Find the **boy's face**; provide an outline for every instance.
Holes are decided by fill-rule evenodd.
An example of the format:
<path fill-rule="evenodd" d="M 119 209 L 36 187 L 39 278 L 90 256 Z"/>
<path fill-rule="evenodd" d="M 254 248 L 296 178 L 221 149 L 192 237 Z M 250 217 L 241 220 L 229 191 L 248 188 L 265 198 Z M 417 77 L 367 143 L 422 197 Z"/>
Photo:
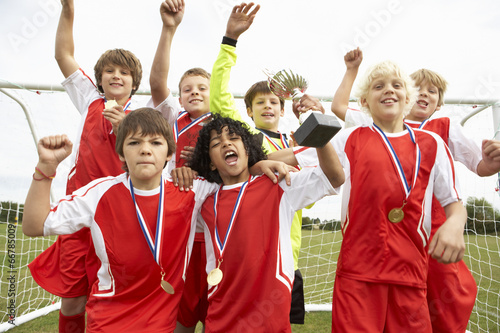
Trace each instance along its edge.
<path fill-rule="evenodd" d="M 137 88 L 133 85 L 133 78 L 129 69 L 117 65 L 111 64 L 107 64 L 104 68 L 102 73 L 101 84 L 103 90 L 105 94 L 106 99 L 111 100 L 115 99 L 119 104 L 123 105 L 130 96 L 132 91 Z"/>
<path fill-rule="evenodd" d="M 422 121 L 428 118 L 436 111 L 440 109 L 440 106 L 438 106 L 439 96 L 439 89 L 431 83 L 427 81 L 423 81 L 419 88 L 418 98 L 416 102 L 412 108 L 408 117 L 407 118 L 411 120 Z"/>
<path fill-rule="evenodd" d="M 120 160 L 126 163 L 130 177 L 135 188 L 146 190 L 153 189 L 159 186 L 162 172 L 166 162 L 171 158 L 166 139 L 160 135 L 148 135 L 144 136 L 139 132 L 131 133 L 125 138 L 123 145 L 123 156 L 120 156 Z"/>
<path fill-rule="evenodd" d="M 248 116 L 252 118 L 254 122 L 256 127 L 262 129 L 277 132 L 279 124 L 280 117 L 284 117 L 284 111 L 281 107 L 280 101 L 278 97 L 272 93 L 268 93 L 264 94 L 257 94 L 252 101 L 252 107 L 247 108 L 247 112 Z"/>
<path fill-rule="evenodd" d="M 191 117 L 196 118 L 206 113 L 210 112 L 209 95 L 210 80 L 206 78 L 201 76 L 189 76 L 184 78 L 180 85 L 180 94 L 179 101 L 181 105 L 191 116 Z"/>
<path fill-rule="evenodd" d="M 374 79 L 370 85 L 366 98 L 361 98 L 362 105 L 368 108 L 376 124 L 378 125 L 377 121 L 382 122 L 391 121 L 399 119 L 402 119 L 404 110 L 409 101 L 403 81 L 397 76 L 392 74 L 387 76 L 381 76 Z"/>
<path fill-rule="evenodd" d="M 248 157 L 244 144 L 240 136 L 236 134 L 230 134 L 227 127 L 224 127 L 221 134 L 219 134 L 214 130 L 211 131 L 210 136 L 209 157 L 210 156 L 212 170 L 217 169 L 225 185 L 230 185 L 242 182 L 247 181 L 249 176 Z"/>

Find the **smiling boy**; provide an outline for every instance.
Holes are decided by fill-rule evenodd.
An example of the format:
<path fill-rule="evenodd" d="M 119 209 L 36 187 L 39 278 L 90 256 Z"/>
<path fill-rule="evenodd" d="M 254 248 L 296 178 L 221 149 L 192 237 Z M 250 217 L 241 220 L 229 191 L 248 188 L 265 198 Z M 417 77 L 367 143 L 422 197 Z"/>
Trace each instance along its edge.
<path fill-rule="evenodd" d="M 426 69 L 419 69 L 410 75 L 418 89 L 417 100 L 404 120 L 409 127 L 427 130 L 436 133 L 447 143 L 454 160 L 460 162 L 473 172 L 482 177 L 492 175 L 500 171 L 500 142 L 496 140 L 483 140 L 482 149 L 472 140 L 465 135 L 460 125 L 452 122 L 449 117 L 433 116 L 442 107 L 447 86 L 446 80 L 436 72 Z M 433 258 L 429 258 L 429 267 L 427 279 L 427 299 L 431 320 L 433 332 L 465 332 L 476 299 L 477 287 L 474 278 L 463 260 L 458 262 L 445 265 Z M 357 74 L 358 68 L 362 61 L 362 52 L 358 48 L 347 53 L 344 59 L 347 68 L 343 81 L 338 89 L 332 102 L 332 111 L 346 122 L 346 126 L 369 124 L 373 121 L 364 113 L 348 108 L 350 92 Z M 440 226 L 446 221 L 446 215 L 438 200 L 433 197 L 431 239 Z M 446 299 L 442 298 L 443 292 L 447 295 Z"/>

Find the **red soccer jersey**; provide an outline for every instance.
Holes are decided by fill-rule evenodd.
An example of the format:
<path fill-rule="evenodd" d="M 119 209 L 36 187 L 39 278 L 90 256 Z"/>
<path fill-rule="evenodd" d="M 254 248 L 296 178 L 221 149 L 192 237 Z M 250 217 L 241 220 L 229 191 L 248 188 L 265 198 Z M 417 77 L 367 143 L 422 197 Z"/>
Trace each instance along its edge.
<path fill-rule="evenodd" d="M 185 159 L 181 159 L 180 154 L 185 146 L 195 147 L 198 139 L 198 134 L 203 126 L 203 122 L 211 116 L 210 112 L 192 121 L 187 111 L 182 111 L 176 121 L 173 129 L 177 147 L 175 155 L 175 163 L 176 169 L 185 165 L 187 161 Z"/>
<path fill-rule="evenodd" d="M 104 108 L 105 99 L 98 91 L 90 78 L 80 69 L 68 77 L 63 83 L 63 85 L 72 101 L 75 106 L 82 115 L 82 120 L 78 130 L 77 138 L 74 146 L 73 165 L 68 177 L 66 193 L 70 194 L 77 189 L 87 184 L 91 181 L 98 178 L 109 176 L 116 176 L 123 173 L 122 164 L 115 150 L 116 137 L 112 130 L 112 124 L 101 115 Z M 126 109 L 128 112 L 134 106 L 131 104 Z"/>
<path fill-rule="evenodd" d="M 451 157 L 443 141 L 435 134 L 426 131 L 414 130 L 415 135 L 421 154 L 418 176 L 404 207 L 404 219 L 398 223 L 389 222 L 388 215 L 392 209 L 402 207 L 406 196 L 397 170 L 381 137 L 371 125 L 347 129 L 338 133 L 332 141 L 346 172 L 346 179 L 343 190 L 342 221 L 343 240 L 337 268 L 337 274 L 353 279 L 371 282 L 398 284 L 422 288 L 426 288 L 427 262 L 427 248 L 430 235 L 432 194 L 434 193 L 443 206 L 460 200 L 455 184 L 455 176 Z M 407 179 L 413 184 L 416 166 L 416 146 L 410 138 L 408 131 L 398 133 L 386 134 L 399 159 Z M 301 165 L 313 165 L 317 157 L 311 149 L 297 149 L 296 157 Z"/>
<path fill-rule="evenodd" d="M 218 235 L 222 241 L 228 231 L 227 241 L 223 248 L 223 259 L 219 267 L 223 272 L 223 280 L 216 286 L 209 286 L 208 298 L 209 304 L 205 325 L 206 332 L 228 332 L 232 331 L 267 332 L 291 332 L 289 318 L 291 299 L 291 291 L 294 275 L 294 267 L 290 236 L 290 229 L 295 211 L 304 207 L 335 191 L 320 168 L 309 168 L 293 174 L 290 187 L 283 183 L 276 185 L 266 176 L 252 177 L 241 199 L 239 212 L 228 230 L 232 213 L 242 184 L 224 186 L 220 191 L 216 207 Z M 203 204 L 202 215 L 206 224 L 205 235 L 207 254 L 207 273 L 218 265 L 220 243 L 216 241 L 214 203 L 215 195 L 211 195 Z"/>
<path fill-rule="evenodd" d="M 90 227 L 95 250 L 99 261 L 98 277 L 92 284 L 86 307 L 87 313 L 87 332 L 123 332 L 127 331 L 172 332 L 176 325 L 177 308 L 183 289 L 185 272 L 193 240 L 197 214 L 200 206 L 204 199 L 216 186 L 205 181 L 196 181 L 194 190 L 189 192 L 181 192 L 168 180 L 164 180 L 162 241 L 160 249 L 159 259 L 165 273 L 164 280 L 169 282 L 176 292 L 172 295 L 168 294 L 161 288 L 161 270 L 154 258 L 139 223 L 134 203 L 131 196 L 127 175 L 123 174 L 117 177 L 109 177 L 96 180 L 63 199 L 52 210 L 44 224 L 44 235 L 73 233 L 83 227 Z M 156 232 L 159 189 L 149 191 L 134 190 L 137 203 L 153 237 L 157 236 Z"/>

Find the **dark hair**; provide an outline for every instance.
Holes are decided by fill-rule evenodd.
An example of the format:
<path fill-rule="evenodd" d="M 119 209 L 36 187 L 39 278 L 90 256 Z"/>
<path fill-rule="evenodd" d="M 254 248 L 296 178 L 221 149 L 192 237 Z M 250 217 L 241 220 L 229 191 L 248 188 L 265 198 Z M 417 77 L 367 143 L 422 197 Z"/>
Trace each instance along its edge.
<path fill-rule="evenodd" d="M 273 94 L 273 93 L 270 89 L 267 81 L 261 81 L 254 83 L 247 91 L 244 97 L 244 101 L 247 109 L 252 107 L 252 103 L 256 96 L 260 94 Z M 278 97 L 280 101 L 281 110 L 282 109 L 283 109 L 285 104 L 285 100 L 281 97 Z"/>
<path fill-rule="evenodd" d="M 96 79 L 96 83 L 98 90 L 102 93 L 104 93 L 102 86 L 102 74 L 105 67 L 111 64 L 121 66 L 130 70 L 133 82 L 132 84 L 137 88 L 132 90 L 130 96 L 132 96 L 137 90 L 139 88 L 142 77 L 142 67 L 140 62 L 138 58 L 131 52 L 127 50 L 121 49 L 111 49 L 113 50 L 108 50 L 101 55 L 94 67 L 94 74 Z"/>
<path fill-rule="evenodd" d="M 189 164 L 193 170 L 197 171 L 199 175 L 211 182 L 221 184 L 222 180 L 219 174 L 218 170 L 211 170 L 211 160 L 209 155 L 211 131 L 215 130 L 219 135 L 222 131 L 226 126 L 230 134 L 235 134 L 241 137 L 244 146 L 248 155 L 248 168 L 261 160 L 268 159 L 262 148 L 262 143 L 258 141 L 257 136 L 252 134 L 249 130 L 246 124 L 230 118 L 222 117 L 218 114 L 214 114 L 211 121 L 204 125 L 200 132 L 193 156 Z"/>
<path fill-rule="evenodd" d="M 140 132 L 142 136 L 151 135 L 160 135 L 164 137 L 167 142 L 169 156 L 175 152 L 176 146 L 172 130 L 167 120 L 162 115 L 160 112 L 152 108 L 144 107 L 131 112 L 124 117 L 119 126 L 116 136 L 116 140 L 115 149 L 119 156 L 124 157 L 123 148 L 125 140 L 129 134 Z M 124 171 L 128 171 L 126 164 L 123 167 Z"/>

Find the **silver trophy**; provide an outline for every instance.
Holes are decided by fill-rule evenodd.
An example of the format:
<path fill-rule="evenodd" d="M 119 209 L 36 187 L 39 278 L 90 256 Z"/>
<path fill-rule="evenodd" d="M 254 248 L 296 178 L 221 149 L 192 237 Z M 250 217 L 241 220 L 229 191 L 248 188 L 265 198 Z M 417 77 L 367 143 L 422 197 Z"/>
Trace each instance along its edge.
<path fill-rule="evenodd" d="M 297 143 L 302 146 L 317 147 L 322 147 L 331 140 L 331 138 L 342 128 L 335 116 L 325 115 L 318 111 L 308 111 L 299 115 L 299 122 L 301 126 L 295 131 L 294 136 Z M 290 99 L 294 101 L 298 100 L 304 95 L 308 85 L 307 81 L 302 76 L 295 74 L 290 70 L 284 70 L 274 73 L 268 70 L 263 71 L 268 77 L 268 84 L 270 89 L 275 95 L 284 99 Z"/>

